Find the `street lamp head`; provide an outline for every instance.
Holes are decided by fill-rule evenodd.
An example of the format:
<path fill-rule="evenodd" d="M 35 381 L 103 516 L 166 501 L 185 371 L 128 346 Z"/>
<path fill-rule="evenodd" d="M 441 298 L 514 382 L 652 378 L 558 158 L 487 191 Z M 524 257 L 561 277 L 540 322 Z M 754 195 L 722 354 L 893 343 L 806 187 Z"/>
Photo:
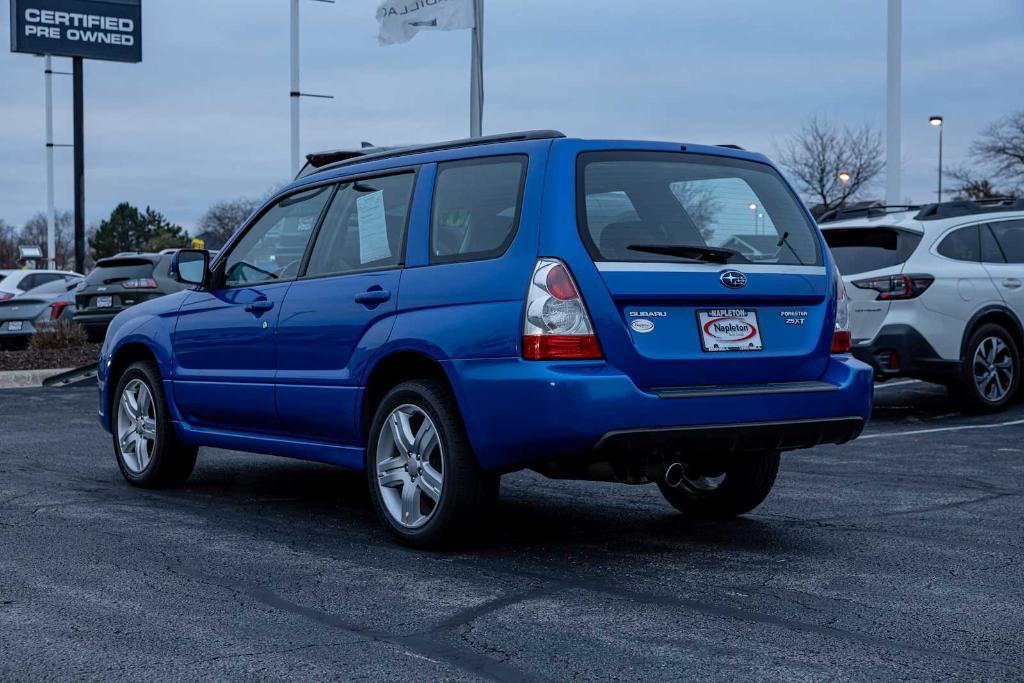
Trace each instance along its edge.
<path fill-rule="evenodd" d="M 940 116 L 931 116 L 929 119 L 929 123 L 933 126 L 942 126 L 943 122 L 943 118 Z"/>
<path fill-rule="evenodd" d="M 750 203 L 748 207 L 750 210 L 754 211 L 758 208 L 757 207 L 756 203 Z"/>
<path fill-rule="evenodd" d="M 847 171 L 843 171 L 838 174 L 838 178 L 840 182 L 844 185 L 848 183 L 852 177 Z"/>

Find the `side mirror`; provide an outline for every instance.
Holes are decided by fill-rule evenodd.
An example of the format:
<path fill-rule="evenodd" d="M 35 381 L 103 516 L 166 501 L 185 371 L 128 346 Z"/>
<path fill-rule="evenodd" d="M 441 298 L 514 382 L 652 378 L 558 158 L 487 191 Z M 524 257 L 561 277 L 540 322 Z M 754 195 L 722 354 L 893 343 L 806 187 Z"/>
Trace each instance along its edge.
<path fill-rule="evenodd" d="M 181 283 L 188 285 L 203 285 L 206 280 L 209 262 L 209 254 L 206 250 L 190 249 L 180 249 L 172 258 L 170 273 L 171 277 Z"/>

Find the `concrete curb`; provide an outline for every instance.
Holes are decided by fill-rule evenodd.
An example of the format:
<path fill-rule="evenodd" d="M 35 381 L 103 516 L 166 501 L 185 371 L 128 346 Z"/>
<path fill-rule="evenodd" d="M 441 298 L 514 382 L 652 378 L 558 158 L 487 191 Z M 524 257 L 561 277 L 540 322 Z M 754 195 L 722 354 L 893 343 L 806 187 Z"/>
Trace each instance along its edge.
<path fill-rule="evenodd" d="M 69 371 L 71 368 L 61 368 L 57 369 L 28 370 L 20 371 L 8 371 L 0 372 L 0 389 L 11 389 L 40 387 L 45 379 L 52 376 Z"/>

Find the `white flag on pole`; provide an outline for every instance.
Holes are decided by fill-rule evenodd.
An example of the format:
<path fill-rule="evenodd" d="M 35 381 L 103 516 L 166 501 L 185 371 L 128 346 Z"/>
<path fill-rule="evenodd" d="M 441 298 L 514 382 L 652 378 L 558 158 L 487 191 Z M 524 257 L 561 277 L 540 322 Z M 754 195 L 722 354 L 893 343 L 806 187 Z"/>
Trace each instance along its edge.
<path fill-rule="evenodd" d="M 380 45 L 388 45 L 408 42 L 421 30 L 445 30 L 468 29 L 474 27 L 474 0 L 383 0 L 377 10 L 376 17 L 380 26 L 378 40 Z"/>

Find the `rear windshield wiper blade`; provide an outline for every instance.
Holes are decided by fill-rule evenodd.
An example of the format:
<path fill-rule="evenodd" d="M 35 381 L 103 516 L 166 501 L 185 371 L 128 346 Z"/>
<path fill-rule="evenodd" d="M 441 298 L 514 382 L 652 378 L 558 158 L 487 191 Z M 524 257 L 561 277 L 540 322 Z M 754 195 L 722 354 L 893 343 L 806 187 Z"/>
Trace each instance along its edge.
<path fill-rule="evenodd" d="M 679 245 L 642 245 L 630 245 L 626 248 L 635 251 L 685 258 L 698 261 L 717 263 L 726 263 L 739 253 L 730 249 Z"/>

